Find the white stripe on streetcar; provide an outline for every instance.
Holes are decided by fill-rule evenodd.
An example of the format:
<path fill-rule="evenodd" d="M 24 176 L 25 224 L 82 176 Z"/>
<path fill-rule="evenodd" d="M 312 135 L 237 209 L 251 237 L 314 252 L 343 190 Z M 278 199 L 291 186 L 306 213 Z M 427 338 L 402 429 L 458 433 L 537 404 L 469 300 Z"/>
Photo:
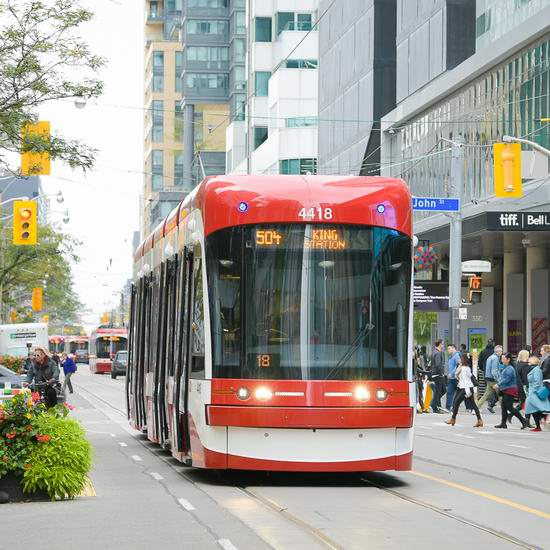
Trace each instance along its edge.
<path fill-rule="evenodd" d="M 190 511 L 195 510 L 195 507 L 187 500 L 183 498 L 178 498 L 178 502 L 185 510 Z"/>
<path fill-rule="evenodd" d="M 136 455 L 132 455 L 132 457 L 131 457 L 134 461 L 138 462 L 143 460 L 140 456 Z"/>
<path fill-rule="evenodd" d="M 230 541 L 229 539 L 220 539 L 216 542 L 225 550 L 238 550 Z"/>
<path fill-rule="evenodd" d="M 123 442 L 119 442 L 119 445 L 122 447 L 127 447 L 127 444 Z"/>
<path fill-rule="evenodd" d="M 151 472 L 149 475 L 156 480 L 159 481 L 164 479 L 162 475 L 156 472 Z"/>

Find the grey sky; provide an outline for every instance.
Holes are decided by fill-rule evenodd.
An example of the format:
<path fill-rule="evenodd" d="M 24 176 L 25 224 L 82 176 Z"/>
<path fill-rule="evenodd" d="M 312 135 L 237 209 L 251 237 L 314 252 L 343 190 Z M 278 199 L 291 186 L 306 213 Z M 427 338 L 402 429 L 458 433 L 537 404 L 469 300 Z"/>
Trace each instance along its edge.
<path fill-rule="evenodd" d="M 51 120 L 52 132 L 58 132 L 67 137 L 81 139 L 99 151 L 95 169 L 85 176 L 57 163 L 52 166 L 52 175 L 41 178 L 47 193 L 63 192 L 66 204 L 58 205 L 52 200 L 52 212 L 61 211 L 68 207 L 71 221 L 62 228 L 84 242 L 80 252 L 81 262 L 74 267 L 76 289 L 81 299 L 95 314 L 84 319 L 87 325 L 97 324 L 99 315 L 119 299 L 112 294 L 120 289 L 131 274 L 132 262 L 132 232 L 139 229 L 140 194 L 143 180 L 142 150 L 143 146 L 143 25 L 144 9 L 142 0 L 83 0 L 83 4 L 96 13 L 95 19 L 84 27 L 82 34 L 93 52 L 106 58 L 108 63 L 99 76 L 105 81 L 105 91 L 102 97 L 80 110 L 75 108 L 72 102 L 59 102 L 46 106 L 40 113 L 41 120 Z M 54 213 L 51 220 L 60 221 L 63 215 Z"/>

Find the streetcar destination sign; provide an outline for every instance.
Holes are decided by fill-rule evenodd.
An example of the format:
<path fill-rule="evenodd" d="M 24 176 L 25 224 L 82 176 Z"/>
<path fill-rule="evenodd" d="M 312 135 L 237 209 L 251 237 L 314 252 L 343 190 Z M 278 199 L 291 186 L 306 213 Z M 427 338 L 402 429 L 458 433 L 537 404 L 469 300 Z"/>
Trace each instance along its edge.
<path fill-rule="evenodd" d="M 550 212 L 487 212 L 487 230 L 492 231 L 550 231 Z"/>
<path fill-rule="evenodd" d="M 413 210 L 426 211 L 439 211 L 458 212 L 460 209 L 460 199 L 456 198 L 419 197 L 412 197 L 412 204 Z"/>

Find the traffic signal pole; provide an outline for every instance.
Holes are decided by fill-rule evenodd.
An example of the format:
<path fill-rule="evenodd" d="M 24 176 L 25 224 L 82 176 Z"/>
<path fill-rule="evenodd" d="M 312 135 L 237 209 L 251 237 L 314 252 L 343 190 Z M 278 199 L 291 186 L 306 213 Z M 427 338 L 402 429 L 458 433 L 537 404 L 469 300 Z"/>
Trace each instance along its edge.
<path fill-rule="evenodd" d="M 457 213 L 448 214 L 451 218 L 450 229 L 449 254 L 449 342 L 454 344 L 458 349 L 461 342 L 459 310 L 462 304 L 461 291 L 462 269 L 462 212 L 464 181 L 464 138 L 459 134 L 452 143 L 451 162 L 451 168 L 449 196 L 459 198 L 460 202 L 460 208 Z"/>

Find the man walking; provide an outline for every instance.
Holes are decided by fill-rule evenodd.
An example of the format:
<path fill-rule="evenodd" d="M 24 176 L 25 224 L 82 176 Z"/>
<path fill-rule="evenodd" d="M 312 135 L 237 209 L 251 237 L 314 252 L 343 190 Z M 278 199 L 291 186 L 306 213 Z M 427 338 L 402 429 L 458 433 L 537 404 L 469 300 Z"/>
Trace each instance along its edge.
<path fill-rule="evenodd" d="M 485 393 L 477 403 L 479 409 L 488 399 L 495 398 L 495 405 L 498 398 L 497 389 L 496 391 L 497 382 L 499 378 L 500 360 L 503 350 L 501 344 L 494 347 L 494 352 L 486 361 L 485 373 L 486 387 Z M 494 405 L 489 401 L 488 409 L 491 413 L 495 413 L 493 409 Z"/>
<path fill-rule="evenodd" d="M 441 408 L 441 396 L 443 395 L 444 381 L 444 359 L 442 350 L 443 346 L 442 340 L 439 339 L 434 342 L 434 349 L 432 355 L 430 369 L 430 379 L 434 384 L 433 395 L 430 407 L 434 413 L 444 414 L 444 412 Z"/>
<path fill-rule="evenodd" d="M 460 363 L 460 354 L 457 350 L 455 344 L 449 344 L 447 350 L 449 359 L 448 364 L 448 379 L 447 388 L 446 407 L 447 411 L 452 410 L 454 398 L 457 389 L 456 369 Z"/>

